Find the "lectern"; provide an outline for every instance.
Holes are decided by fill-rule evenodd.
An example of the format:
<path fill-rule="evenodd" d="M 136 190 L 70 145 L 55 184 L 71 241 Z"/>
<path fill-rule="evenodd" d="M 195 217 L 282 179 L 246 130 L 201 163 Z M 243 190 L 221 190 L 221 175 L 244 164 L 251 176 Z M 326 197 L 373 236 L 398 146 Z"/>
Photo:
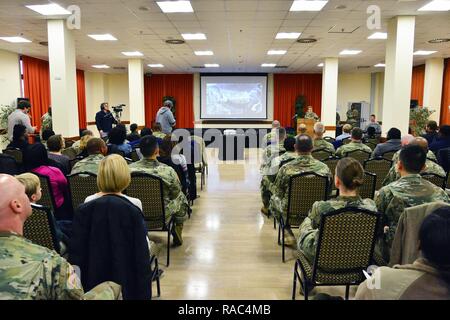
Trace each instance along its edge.
<path fill-rule="evenodd" d="M 306 119 L 302 118 L 297 120 L 297 134 L 300 134 L 299 127 L 301 124 L 305 124 L 307 129 L 306 134 L 313 138 L 314 134 L 314 126 L 317 121 L 313 119 Z"/>

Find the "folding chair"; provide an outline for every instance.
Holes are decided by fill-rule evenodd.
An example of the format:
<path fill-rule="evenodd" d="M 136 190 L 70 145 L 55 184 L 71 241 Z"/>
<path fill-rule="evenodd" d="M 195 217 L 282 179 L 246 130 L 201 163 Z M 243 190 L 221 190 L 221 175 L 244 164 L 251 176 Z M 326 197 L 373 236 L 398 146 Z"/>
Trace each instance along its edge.
<path fill-rule="evenodd" d="M 366 172 L 367 171 L 376 174 L 377 177 L 376 182 L 376 190 L 378 190 L 382 187 L 382 183 L 385 178 L 387 175 L 392 165 L 392 160 L 384 159 L 386 158 L 375 158 L 368 160 L 364 161 L 364 165 L 363 166 Z"/>
<path fill-rule="evenodd" d="M 345 297 L 348 301 L 350 286 L 359 284 L 365 280 L 363 272 L 370 266 L 373 259 L 375 243 L 377 239 L 378 229 L 381 214 L 363 209 L 349 207 L 322 214 L 319 230 L 319 238 L 314 260 L 310 262 L 302 251 L 297 251 L 297 259 L 295 263 L 293 285 L 292 299 L 295 300 L 297 279 L 302 287 L 305 300 L 308 300 L 308 294 L 310 289 L 315 286 L 346 286 Z"/>
<path fill-rule="evenodd" d="M 42 191 L 42 196 L 38 204 L 50 208 L 54 213 L 56 209 L 56 203 L 53 194 L 52 185 L 51 187 L 50 179 L 46 176 L 41 175 L 37 173 L 32 173 L 39 177 L 40 182 Z"/>
<path fill-rule="evenodd" d="M 364 174 L 364 180 L 363 184 L 359 189 L 359 194 L 362 199 L 366 199 L 366 198 L 370 199 L 374 199 L 376 186 L 377 178 L 376 174 L 369 172 L 365 171 Z"/>
<path fill-rule="evenodd" d="M 421 173 L 422 178 L 426 179 L 427 180 L 432 183 L 438 187 L 444 189 L 445 191 L 447 177 L 445 176 L 441 176 L 431 173 Z"/>
<path fill-rule="evenodd" d="M 170 238 L 172 227 L 174 222 L 171 217 L 167 222 L 163 194 L 163 183 L 161 178 L 153 175 L 139 172 L 133 172 L 131 175 L 131 182 L 126 191 L 126 195 L 140 199 L 142 201 L 144 218 L 148 231 L 154 231 L 167 232 L 167 267 L 170 263 Z"/>
<path fill-rule="evenodd" d="M 371 153 L 363 150 L 355 150 L 345 153 L 345 157 L 350 157 L 358 161 L 363 165 L 365 161 L 369 159 L 371 155 Z"/>
<path fill-rule="evenodd" d="M 17 164 L 21 165 L 23 162 L 23 155 L 21 150 L 19 149 L 6 149 L 2 151 L 3 153 L 3 154 L 11 156 L 16 160 Z"/>
<path fill-rule="evenodd" d="M 75 212 L 80 205 L 84 203 L 87 197 L 94 194 L 98 192 L 97 183 L 97 176 L 89 172 L 81 172 L 71 175 L 67 176 L 71 198 L 73 212 Z"/>
<path fill-rule="evenodd" d="M 42 205 L 31 204 L 32 209 L 32 213 L 30 217 L 28 217 L 24 224 L 24 237 L 36 244 L 42 246 L 60 253 L 61 248 L 59 242 L 57 241 L 55 225 L 52 222 L 53 219 L 51 210 L 47 207 L 41 206 Z"/>
<path fill-rule="evenodd" d="M 330 158 L 328 157 L 332 156 L 332 153 L 323 148 L 319 148 L 321 149 L 317 149 L 313 151 L 312 151 L 311 155 L 317 160 L 322 161 L 325 159 Z"/>
<path fill-rule="evenodd" d="M 69 147 L 61 151 L 61 153 L 69 158 L 69 160 L 72 160 L 76 158 L 77 157 L 77 153 L 75 149 L 71 147 Z"/>
<path fill-rule="evenodd" d="M 395 151 L 389 151 L 387 152 L 386 152 L 382 154 L 382 158 L 389 160 L 392 160 L 394 155 L 397 152 Z"/>

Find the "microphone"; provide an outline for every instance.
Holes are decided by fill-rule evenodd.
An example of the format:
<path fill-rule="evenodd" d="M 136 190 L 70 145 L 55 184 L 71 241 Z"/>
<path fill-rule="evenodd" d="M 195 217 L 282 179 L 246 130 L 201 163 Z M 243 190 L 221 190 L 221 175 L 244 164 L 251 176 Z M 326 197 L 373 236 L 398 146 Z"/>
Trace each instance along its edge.
<path fill-rule="evenodd" d="M 292 120 L 296 119 L 298 116 L 296 113 L 292 118 Z"/>

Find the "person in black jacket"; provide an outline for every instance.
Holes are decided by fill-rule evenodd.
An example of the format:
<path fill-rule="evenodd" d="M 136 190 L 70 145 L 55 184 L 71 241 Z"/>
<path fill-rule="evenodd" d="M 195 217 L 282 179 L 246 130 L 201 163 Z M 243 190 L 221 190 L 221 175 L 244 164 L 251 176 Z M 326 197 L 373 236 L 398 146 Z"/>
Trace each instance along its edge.
<path fill-rule="evenodd" d="M 117 121 L 109 110 L 109 104 L 105 102 L 101 104 L 100 109 L 101 109 L 96 115 L 95 120 L 98 131 L 99 129 L 100 136 L 103 140 L 107 138 L 109 133 L 112 129 L 112 125 L 117 123 Z"/>
<path fill-rule="evenodd" d="M 151 298 L 151 274 L 150 255 L 146 236 L 147 232 L 144 225 L 141 210 L 124 197 L 119 195 L 109 194 L 88 202 L 80 206 L 77 211 L 73 223 L 72 236 L 69 243 L 69 262 L 80 267 L 83 289 L 88 290 L 105 281 L 112 281 L 121 285 L 124 300 L 145 300 Z"/>
<path fill-rule="evenodd" d="M 7 147 L 7 149 L 19 149 L 22 151 L 28 147 L 28 137 L 27 130 L 25 126 L 20 124 L 18 124 L 14 126 L 13 133 L 13 138 L 11 142 Z"/>

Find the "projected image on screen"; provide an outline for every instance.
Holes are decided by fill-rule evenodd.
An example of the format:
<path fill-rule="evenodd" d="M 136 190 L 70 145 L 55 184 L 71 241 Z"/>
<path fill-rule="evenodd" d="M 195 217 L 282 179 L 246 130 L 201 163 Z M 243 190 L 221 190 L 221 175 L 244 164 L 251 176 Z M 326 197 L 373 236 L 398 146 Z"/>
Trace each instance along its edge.
<path fill-rule="evenodd" d="M 227 77 L 202 77 L 202 106 L 201 115 L 202 119 L 266 119 L 266 77 Z"/>

